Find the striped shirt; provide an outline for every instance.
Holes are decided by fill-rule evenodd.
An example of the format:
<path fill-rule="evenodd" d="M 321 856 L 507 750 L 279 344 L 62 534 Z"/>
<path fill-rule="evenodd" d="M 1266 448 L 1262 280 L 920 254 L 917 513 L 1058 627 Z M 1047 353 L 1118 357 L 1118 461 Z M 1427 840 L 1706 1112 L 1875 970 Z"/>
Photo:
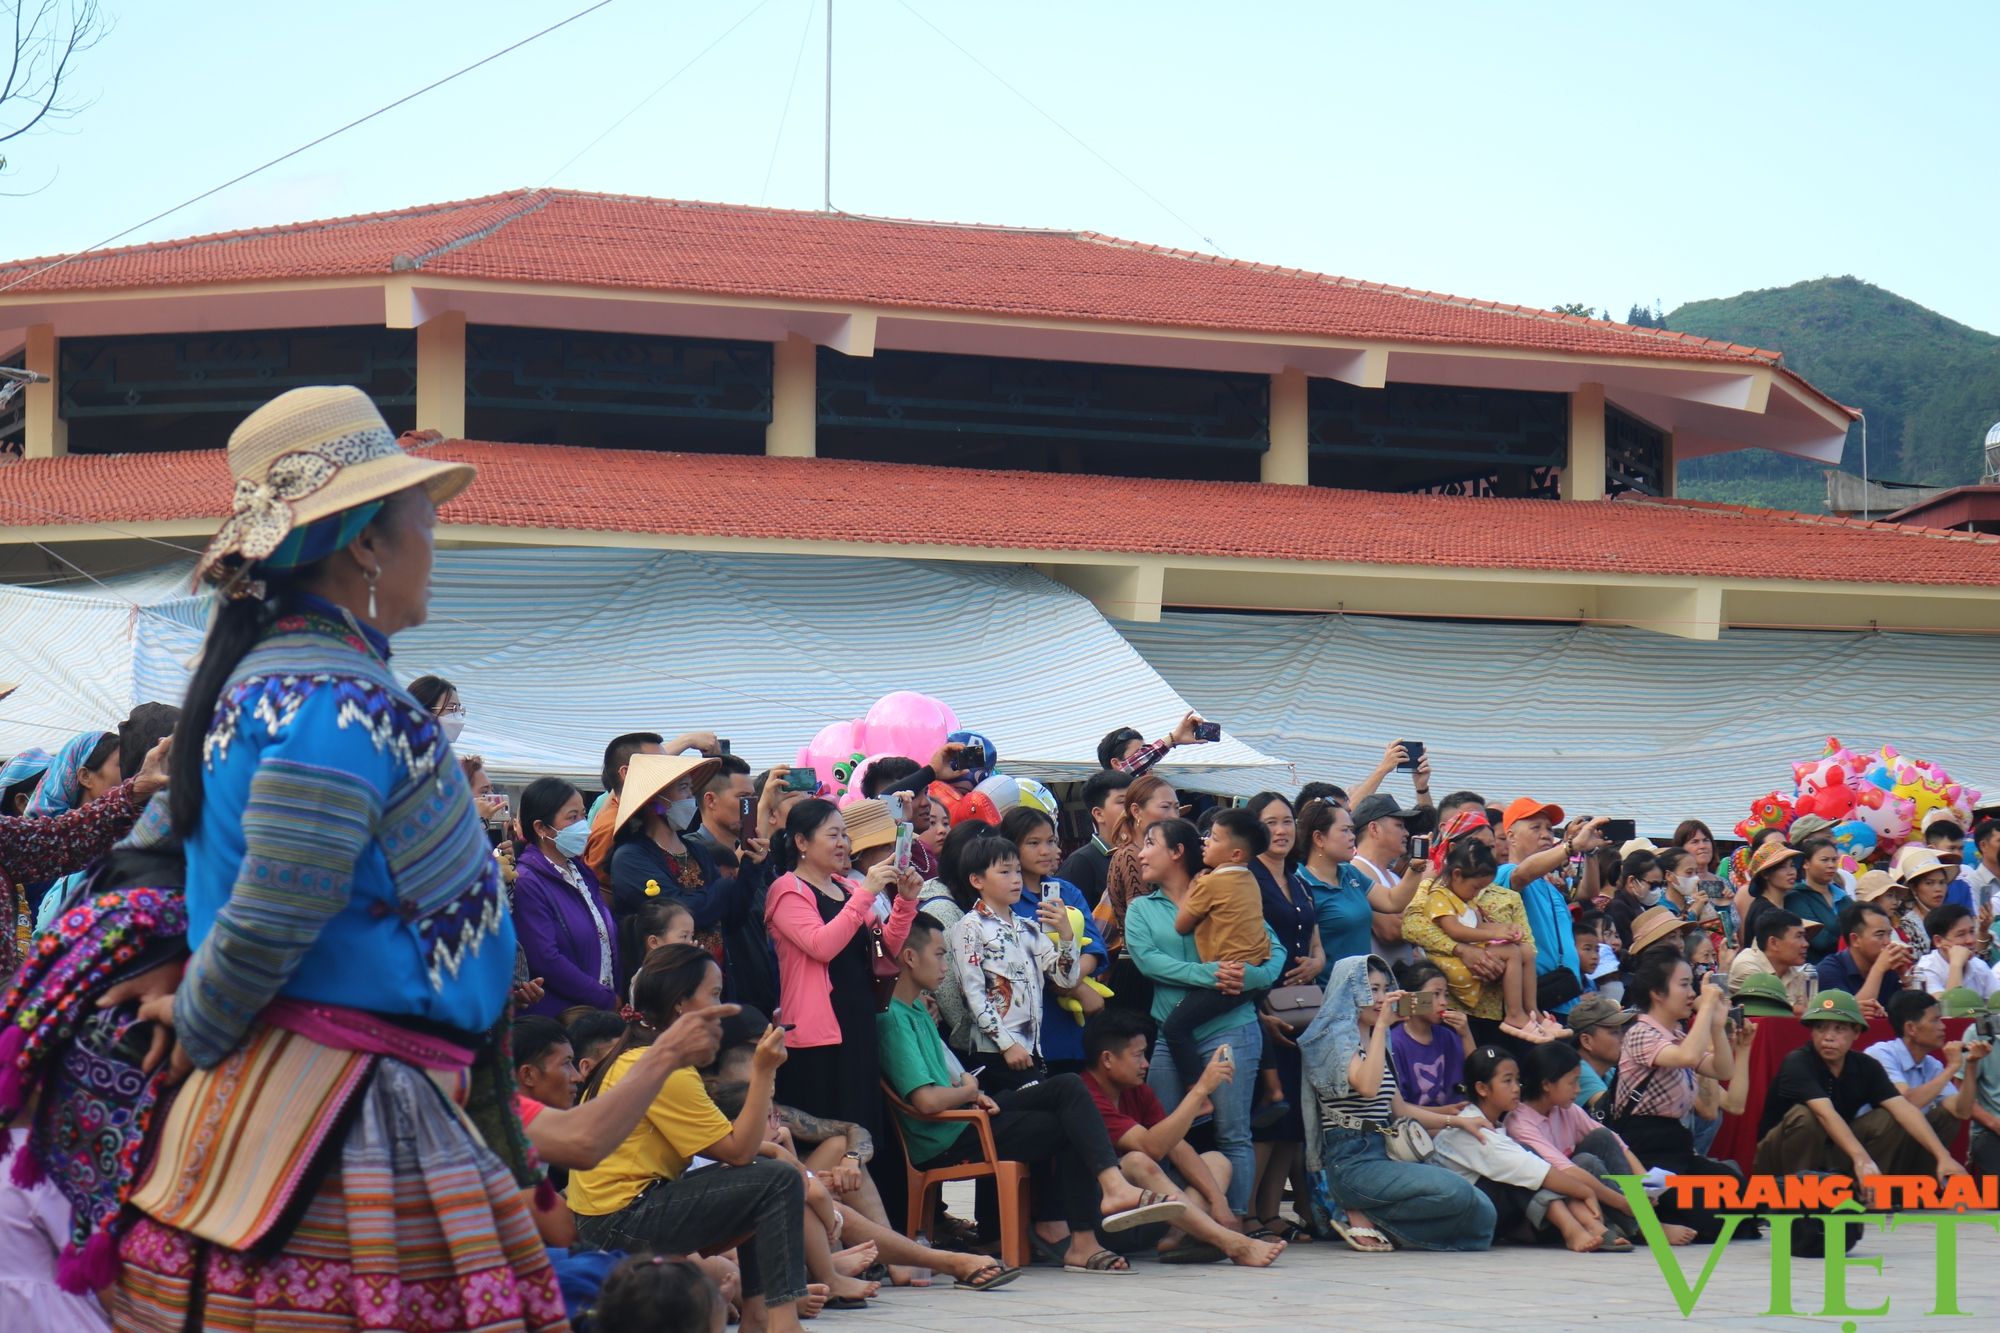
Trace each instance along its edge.
<path fill-rule="evenodd" d="M 1372 1129 L 1385 1127 L 1393 1120 L 1392 1100 L 1399 1092 L 1393 1065 L 1385 1056 L 1381 1084 L 1373 1096 L 1362 1096 L 1352 1090 L 1345 1096 L 1321 1101 L 1322 1123 L 1325 1128 L 1343 1130 Z"/>

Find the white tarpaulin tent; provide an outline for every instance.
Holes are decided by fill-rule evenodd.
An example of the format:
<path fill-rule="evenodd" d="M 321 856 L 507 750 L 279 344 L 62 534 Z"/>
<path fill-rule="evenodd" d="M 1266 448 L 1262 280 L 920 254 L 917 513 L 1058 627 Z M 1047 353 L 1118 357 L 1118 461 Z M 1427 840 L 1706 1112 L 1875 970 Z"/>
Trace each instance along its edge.
<path fill-rule="evenodd" d="M 826 723 L 857 718 L 880 696 L 904 688 L 936 696 L 999 747 L 1002 771 L 1052 782 L 1080 779 L 1096 769 L 1096 742 L 1119 724 L 1164 735 L 1189 707 L 1080 595 L 1024 567 L 985 564 L 556 548 L 538 551 L 448 551 L 438 554 L 430 623 L 396 637 L 394 665 L 401 679 L 434 672 L 458 684 L 470 716 L 458 750 L 482 754 L 497 778 L 518 780 L 552 772 L 595 787 L 605 741 L 621 731 L 713 729 L 756 767 L 790 759 Z M 57 744 L 77 730 L 114 724 L 138 701 L 179 702 L 206 616 L 206 599 L 185 596 L 187 566 L 58 590 L 0 588 L 0 677 L 24 683 L 0 709 L 0 753 Z M 1186 760 L 1162 771 L 1193 790 L 1239 795 L 1293 780 L 1286 766 L 1228 735 L 1220 743 L 1175 752 Z"/>
<path fill-rule="evenodd" d="M 1985 635 L 1730 631 L 1714 642 L 1688 641 L 1635 629 L 1429 622 L 1339 615 L 1281 616 L 1169 613 L 1157 624 L 1119 622 L 1120 631 L 1185 699 L 1261 751 L 1293 760 L 1301 779 L 1350 783 L 1373 769 L 1390 740 L 1421 740 L 1432 754 L 1435 794 L 1467 787 L 1500 804 L 1521 794 L 1556 802 L 1569 812 L 1633 816 L 1644 833 L 1662 837 L 1684 818 L 1702 818 L 1725 837 L 1758 795 L 1794 789 L 1790 762 L 1818 758 L 1829 735 L 1862 752 L 1889 743 L 1911 758 L 1942 764 L 1959 782 L 1992 795 L 2000 785 L 1991 700 L 2000 696 L 2000 648 Z M 1392 774 L 1388 789 L 1408 796 L 1409 778 Z"/>

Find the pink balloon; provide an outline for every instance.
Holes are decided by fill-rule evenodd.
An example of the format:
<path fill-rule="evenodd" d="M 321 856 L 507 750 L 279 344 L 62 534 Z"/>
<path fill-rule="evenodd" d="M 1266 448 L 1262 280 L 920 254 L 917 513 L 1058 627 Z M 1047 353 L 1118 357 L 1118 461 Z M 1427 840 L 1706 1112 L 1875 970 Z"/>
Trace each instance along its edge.
<path fill-rule="evenodd" d="M 898 755 L 924 763 L 943 745 L 947 734 L 959 728 L 958 719 L 951 709 L 940 701 L 912 691 L 896 691 L 877 701 L 855 729 L 856 748 L 873 755 Z"/>
<path fill-rule="evenodd" d="M 828 795 L 839 791 L 845 782 L 836 775 L 836 765 L 846 765 L 860 748 L 855 739 L 856 724 L 850 720 L 828 724 L 800 751 L 798 766 L 816 768 L 820 781 L 820 795 Z"/>

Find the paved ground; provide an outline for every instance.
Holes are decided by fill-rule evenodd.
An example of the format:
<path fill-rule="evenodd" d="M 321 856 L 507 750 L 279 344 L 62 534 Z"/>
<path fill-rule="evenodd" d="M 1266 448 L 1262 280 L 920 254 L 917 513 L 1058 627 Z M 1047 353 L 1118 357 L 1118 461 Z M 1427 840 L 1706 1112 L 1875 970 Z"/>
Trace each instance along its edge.
<path fill-rule="evenodd" d="M 825 1333 L 907 1329 L 975 1333 L 1042 1327 L 1098 1333 L 1158 1329 L 1405 1331 L 1526 1328 L 1541 1333 L 1638 1329 L 1658 1322 L 1698 1330 L 1841 1330 L 1915 1329 L 1928 1326 L 1935 1272 L 1933 1229 L 1909 1226 L 1888 1237 L 1873 1229 L 1857 1245 L 1853 1257 L 1883 1256 L 1882 1270 L 1850 1268 L 1849 1305 L 1892 1303 L 1882 1317 L 1775 1317 L 1762 1314 L 1770 1306 L 1770 1249 L 1767 1241 L 1735 1242 L 1720 1259 L 1692 1317 L 1683 1321 L 1656 1263 L 1643 1249 L 1628 1255 L 1573 1255 L 1559 1249 L 1503 1247 L 1481 1254 L 1446 1255 L 1405 1252 L 1376 1257 L 1321 1243 L 1292 1247 L 1272 1270 L 1135 1262 L 1132 1276 L 1072 1275 L 1038 1264 L 1009 1287 L 990 1293 L 959 1292 L 950 1287 L 886 1290 L 867 1312 L 829 1313 L 813 1323 Z M 1959 1305 L 1974 1318 L 1966 1327 L 1992 1328 L 2000 1317 L 2000 1237 L 1982 1230 L 1965 1234 L 1960 1242 Z M 1802 1258 L 1794 1263 L 1794 1308 L 1817 1312 L 1823 1305 L 1823 1264 Z M 1692 1286 L 1710 1252 L 1704 1247 L 1675 1251 Z"/>

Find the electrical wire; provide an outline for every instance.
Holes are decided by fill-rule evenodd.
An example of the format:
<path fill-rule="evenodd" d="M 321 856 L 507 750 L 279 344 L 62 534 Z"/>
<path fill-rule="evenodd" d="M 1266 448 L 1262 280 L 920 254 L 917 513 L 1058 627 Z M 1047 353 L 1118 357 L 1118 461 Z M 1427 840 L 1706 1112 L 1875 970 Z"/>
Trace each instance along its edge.
<path fill-rule="evenodd" d="M 663 82 L 588 144 L 548 176 L 541 184 L 544 188 L 589 152 L 690 69 L 770 2 L 761 0 L 752 8 Z"/>
<path fill-rule="evenodd" d="M 782 141 L 782 137 L 802 64 L 803 51 L 810 33 L 817 0 L 808 0 L 806 8 L 806 20 L 802 30 L 801 39 L 795 59 L 795 65 L 783 107 L 770 161 L 758 201 L 761 207 L 768 194 L 768 189 Z"/>
<path fill-rule="evenodd" d="M 897 0 L 904 8 L 991 77 L 1113 172 L 1221 255 L 1228 258 L 1228 252 L 1212 239 L 1077 135 L 972 53 L 905 0 Z"/>
<path fill-rule="evenodd" d="M 611 4 L 613 0 L 598 1 L 564 19 L 298 147 L 81 250 L 67 254 L 0 286 L 2 292 L 98 250 L 334 138 L 459 78 Z"/>

